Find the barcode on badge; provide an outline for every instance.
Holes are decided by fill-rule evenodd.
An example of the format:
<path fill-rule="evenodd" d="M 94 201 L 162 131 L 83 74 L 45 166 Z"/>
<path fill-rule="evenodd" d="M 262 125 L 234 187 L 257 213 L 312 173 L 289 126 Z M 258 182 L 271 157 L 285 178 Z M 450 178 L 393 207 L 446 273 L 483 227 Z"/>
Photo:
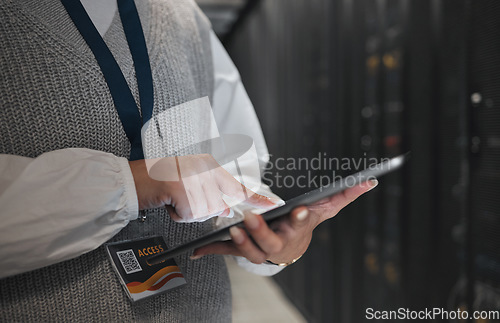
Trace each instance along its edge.
<path fill-rule="evenodd" d="M 142 268 L 139 263 L 132 249 L 127 249 L 129 250 L 118 251 L 117 254 L 120 261 L 127 275 L 128 274 L 129 274 L 137 272 L 142 271 Z"/>

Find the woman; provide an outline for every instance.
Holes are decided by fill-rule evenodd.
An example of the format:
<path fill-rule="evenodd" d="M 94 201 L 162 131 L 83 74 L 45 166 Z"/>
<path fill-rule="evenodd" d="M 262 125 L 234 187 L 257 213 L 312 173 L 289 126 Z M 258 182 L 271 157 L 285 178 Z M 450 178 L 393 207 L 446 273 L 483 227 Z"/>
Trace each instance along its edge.
<path fill-rule="evenodd" d="M 188 254 L 176 258 L 189 284 L 135 304 L 127 299 L 101 244 L 107 241 L 120 241 L 158 235 L 164 236 L 170 246 L 199 236 L 214 229 L 214 219 L 202 222 L 183 223 L 190 212 L 179 212 L 172 200 L 179 188 L 149 177 L 144 159 L 128 160 L 134 148 L 117 108 L 117 98 L 112 95 L 112 87 L 85 38 L 63 4 L 78 7 L 78 1 L 9 1 L 0 3 L 0 26 L 2 77 L 0 84 L 1 111 L 0 116 L 0 204 L 2 212 L 0 231 L 1 280 L 0 285 L 0 315 L 2 321 L 153 321 L 222 322 L 231 320 L 231 297 L 228 277 L 222 254 L 238 256 L 241 264 L 252 271 L 269 274 L 277 272 L 279 268 L 268 264 L 254 265 L 268 260 L 275 263 L 287 263 L 301 256 L 306 250 L 315 226 L 334 215 L 343 207 L 377 183 L 356 187 L 317 206 L 299 208 L 272 230 L 256 215 L 248 215 L 245 221 L 253 242 L 243 230 L 232 229 L 232 242 L 218 243 L 195 251 L 191 260 Z M 149 58 L 154 96 L 151 102 L 154 115 L 199 98 L 209 96 L 220 133 L 243 133 L 253 138 L 260 160 L 266 162 L 266 148 L 257 118 L 242 86 L 237 71 L 213 33 L 207 20 L 193 1 L 152 1 L 136 1 Z M 129 49 L 126 32 L 127 20 L 119 14 L 115 0 L 81 1 L 93 24 L 116 60 L 135 100 L 143 111 L 149 101 L 143 101 L 136 62 Z M 199 127 L 196 116 L 182 110 L 175 122 L 168 125 L 174 134 Z M 175 151 L 189 144 L 185 136 L 178 136 L 166 150 Z M 250 202 L 262 207 L 272 207 L 273 201 L 256 194 Z M 218 205 L 207 215 L 227 215 L 217 211 L 225 206 Z M 145 210 L 145 221 L 137 220 L 140 208 Z M 273 196 L 265 186 L 257 193 Z M 201 163 L 212 162 L 206 155 Z"/>

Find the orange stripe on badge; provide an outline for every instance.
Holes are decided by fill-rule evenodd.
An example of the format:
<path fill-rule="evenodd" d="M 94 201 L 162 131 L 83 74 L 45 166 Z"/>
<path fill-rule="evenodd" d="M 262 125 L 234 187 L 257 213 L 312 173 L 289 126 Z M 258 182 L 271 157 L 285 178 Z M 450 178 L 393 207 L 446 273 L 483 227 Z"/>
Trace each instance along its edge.
<path fill-rule="evenodd" d="M 169 273 L 175 272 L 179 272 L 180 270 L 178 266 L 170 266 L 163 268 L 157 272 L 147 280 L 143 283 L 139 282 L 132 282 L 127 284 L 127 287 L 130 293 L 134 294 L 135 293 L 139 293 L 143 292 L 147 290 L 157 282 L 160 278 Z"/>
<path fill-rule="evenodd" d="M 165 285 L 166 283 L 172 279 L 177 278 L 183 278 L 184 276 L 180 273 L 171 273 L 158 283 L 155 285 L 154 285 L 147 290 L 152 291 L 154 291 L 159 289 Z"/>

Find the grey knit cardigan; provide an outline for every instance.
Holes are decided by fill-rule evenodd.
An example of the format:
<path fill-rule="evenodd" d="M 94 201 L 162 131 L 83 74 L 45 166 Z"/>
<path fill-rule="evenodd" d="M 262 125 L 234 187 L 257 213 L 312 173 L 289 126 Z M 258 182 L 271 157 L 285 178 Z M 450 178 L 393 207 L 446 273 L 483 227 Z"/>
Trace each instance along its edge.
<path fill-rule="evenodd" d="M 125 158 L 129 155 L 130 147 L 103 76 L 90 50 L 58 0 L 1 0 L 0 5 L 0 153 L 34 157 L 49 151 L 72 147 L 82 147 L 108 152 Z M 133 304 L 128 300 L 108 260 L 103 247 L 77 258 L 44 268 L 0 280 L 0 322 L 7 322 L 138 322 L 225 322 L 231 320 L 231 297 L 228 276 L 223 257 L 209 256 L 196 261 L 190 261 L 187 255 L 181 256 L 178 261 L 188 280 L 188 284 L 165 294 Z M 209 22 L 192 0 L 136 0 L 143 27 L 153 72 L 155 99 L 155 113 L 198 98 L 213 95 L 213 72 L 209 34 Z M 163 209 L 149 210 L 146 222 L 133 221 L 111 240 L 118 241 L 162 234 L 171 246 L 213 229 L 213 223 L 177 224 L 172 221 Z M 134 69 L 119 16 L 117 14 L 104 38 L 118 62 L 137 100 L 138 94 Z M 172 127 L 190 127 L 193 119 L 187 112 Z"/>

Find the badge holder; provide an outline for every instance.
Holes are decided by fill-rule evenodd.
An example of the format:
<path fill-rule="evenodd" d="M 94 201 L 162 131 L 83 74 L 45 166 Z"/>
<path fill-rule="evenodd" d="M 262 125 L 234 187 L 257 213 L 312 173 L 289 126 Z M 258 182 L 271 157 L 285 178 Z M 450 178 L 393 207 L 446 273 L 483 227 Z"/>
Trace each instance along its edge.
<path fill-rule="evenodd" d="M 164 293 L 164 292 L 183 285 L 187 283 L 181 270 L 173 259 L 167 260 L 157 264 L 151 265 L 147 263 L 147 259 L 153 255 L 168 250 L 163 236 L 156 236 L 142 239 L 107 244 L 106 248 L 112 264 L 126 293 L 131 301 L 133 302 Z"/>

